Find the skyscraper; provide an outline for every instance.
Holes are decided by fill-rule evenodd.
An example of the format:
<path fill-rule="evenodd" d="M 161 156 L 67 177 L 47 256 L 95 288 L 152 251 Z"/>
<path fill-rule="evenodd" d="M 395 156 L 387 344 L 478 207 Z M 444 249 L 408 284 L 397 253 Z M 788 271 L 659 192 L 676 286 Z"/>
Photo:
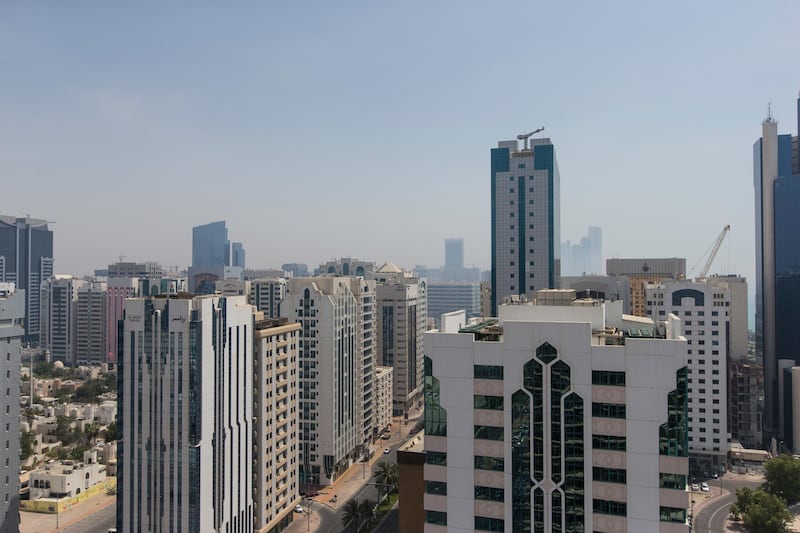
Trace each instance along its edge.
<path fill-rule="evenodd" d="M 189 269 L 189 290 L 194 293 L 205 294 L 213 294 L 215 282 L 233 278 L 240 278 L 245 263 L 245 251 L 241 243 L 233 243 L 233 248 L 228 238 L 228 233 L 225 221 L 218 221 L 192 228 L 192 264 Z"/>
<path fill-rule="evenodd" d="M 52 361 L 60 361 L 68 365 L 75 364 L 77 324 L 77 308 L 78 290 L 86 284 L 85 280 L 77 279 L 70 275 L 56 275 L 47 280 L 44 284 L 42 292 L 42 316 L 40 332 L 40 345 L 49 352 Z"/>
<path fill-rule="evenodd" d="M 497 307 L 507 296 L 533 293 L 537 290 L 558 287 L 560 280 L 560 180 L 554 147 L 549 138 L 535 139 L 525 139 L 521 150 L 517 141 L 501 141 L 491 154 L 492 311 L 494 315 Z"/>
<path fill-rule="evenodd" d="M 797 229 L 800 224 L 800 104 L 798 97 L 798 136 L 778 133 L 777 122 L 770 114 L 762 124 L 762 137 L 754 143 L 754 173 L 756 229 L 756 353 L 763 358 L 765 377 L 765 407 L 764 428 L 765 437 L 776 437 L 779 441 L 791 434 L 791 409 L 787 409 L 782 418 L 780 405 L 786 401 L 778 396 L 782 380 L 791 378 L 790 370 L 783 375 L 779 368 L 800 365 L 800 354 L 797 349 L 800 344 L 800 242 L 797 236 Z M 779 360 L 787 360 L 786 364 L 779 364 Z"/>
<path fill-rule="evenodd" d="M 118 444 L 118 478 L 117 523 L 119 531 L 166 531 L 205 532 L 254 531 L 253 402 L 254 387 L 253 310 L 244 297 L 204 297 L 142 298 L 125 300 L 122 351 L 119 355 L 119 420 L 122 439 Z"/>
<path fill-rule="evenodd" d="M 25 315 L 26 298 L 23 291 L 17 291 L 13 283 L 0 282 L 0 358 L 6 371 L 0 375 L 0 385 L 6 392 L 0 395 L 0 414 L 5 431 L 6 442 L 4 447 L 0 447 L 0 479 L 5 479 L 5 483 L 0 485 L 0 533 L 17 533 L 19 528 L 19 492 L 20 418 L 19 414 L 21 341 L 24 334 L 23 323 Z"/>
<path fill-rule="evenodd" d="M 106 362 L 108 349 L 107 342 L 108 338 L 107 333 L 107 282 L 89 281 L 78 289 L 76 309 L 75 362 L 79 364 L 91 364 L 98 365 Z"/>
<path fill-rule="evenodd" d="M 19 291 L 24 291 L 26 297 L 25 308 L 25 336 L 22 342 L 35 344 L 39 342 L 40 328 L 41 290 L 45 281 L 53 274 L 53 234 L 48 228 L 47 221 L 28 217 L 20 218 L 0 215 L 0 282 L 13 282 Z"/>
<path fill-rule="evenodd" d="M 450 270 L 460 270 L 464 268 L 464 242 L 463 238 L 449 238 L 445 240 L 445 269 Z"/>

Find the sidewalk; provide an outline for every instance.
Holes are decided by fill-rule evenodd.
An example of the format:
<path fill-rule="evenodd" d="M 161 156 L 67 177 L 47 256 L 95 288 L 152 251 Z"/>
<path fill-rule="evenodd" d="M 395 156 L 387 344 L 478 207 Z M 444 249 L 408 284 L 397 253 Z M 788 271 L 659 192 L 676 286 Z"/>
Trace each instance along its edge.
<path fill-rule="evenodd" d="M 43 513 L 20 511 L 20 516 L 21 520 L 19 529 L 20 533 L 32 533 L 55 532 L 58 520 L 58 531 L 81 520 L 116 502 L 116 496 L 102 493 L 92 497 L 69 509 L 56 515 Z"/>

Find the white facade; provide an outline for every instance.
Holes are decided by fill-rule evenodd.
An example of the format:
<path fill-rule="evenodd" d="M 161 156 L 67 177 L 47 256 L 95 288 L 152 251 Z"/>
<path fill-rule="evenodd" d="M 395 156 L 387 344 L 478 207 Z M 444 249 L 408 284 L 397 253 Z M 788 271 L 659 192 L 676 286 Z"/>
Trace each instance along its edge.
<path fill-rule="evenodd" d="M 686 342 L 679 334 L 679 322 L 673 317 L 661 323 L 622 314 L 622 303 L 580 302 L 569 305 L 503 305 L 497 318 L 456 331 L 426 333 L 425 493 L 426 532 L 487 530 L 548 532 L 556 530 L 658 533 L 685 532 L 689 497 L 686 487 L 688 468 L 686 436 Z"/>
<path fill-rule="evenodd" d="M 286 297 L 281 306 L 281 313 L 291 321 L 301 323 L 298 346 L 300 357 L 300 417 L 302 422 L 300 440 L 300 461 L 301 483 L 326 485 L 331 483 L 365 452 L 372 439 L 374 404 L 373 390 L 375 359 L 374 342 L 375 282 L 353 277 L 310 277 L 288 279 Z"/>
<path fill-rule="evenodd" d="M 368 276 L 376 281 L 377 355 L 379 364 L 394 367 L 393 404 L 392 412 L 396 415 L 403 415 L 416 403 L 422 400 L 423 360 L 423 338 L 427 322 L 427 283 L 404 273 L 394 265 L 386 264 Z"/>
<path fill-rule="evenodd" d="M 44 285 L 42 297 L 41 328 L 40 345 L 50 352 L 50 361 L 61 361 L 66 364 L 74 364 L 75 358 L 77 323 L 77 305 L 78 291 L 86 282 L 69 275 L 57 275 L 50 278 Z"/>
<path fill-rule="evenodd" d="M 20 379 L 21 347 L 24 334 L 24 325 L 26 298 L 24 290 L 16 290 L 14 283 L 0 282 L 0 361 L 3 361 L 5 372 L 0 373 L 0 388 L 5 389 L 5 394 L 0 394 L 0 419 L 5 429 L 6 442 L 4 447 L 0 447 L 0 479 L 9 480 L 0 486 L 0 533 L 17 533 L 19 524 L 20 408 Z"/>
<path fill-rule="evenodd" d="M 689 441 L 693 462 L 699 472 L 717 470 L 727 463 L 727 454 L 730 449 L 730 440 L 728 424 L 728 357 L 728 346 L 746 344 L 747 329 L 730 322 L 732 315 L 740 316 L 747 313 L 746 286 L 742 281 L 728 281 L 724 278 L 711 277 L 706 281 L 681 280 L 645 285 L 645 297 L 648 315 L 658 320 L 671 313 L 681 318 L 684 336 L 687 340 L 687 358 L 689 373 Z M 738 301 L 733 299 L 734 294 L 741 297 Z M 744 291 L 735 291 L 743 286 Z"/>
<path fill-rule="evenodd" d="M 122 440 L 119 444 L 119 490 L 117 524 L 120 531 L 177 531 L 200 532 L 253 531 L 253 310 L 244 297 L 192 297 L 127 299 L 125 306 L 123 349 L 119 363 L 122 381 L 119 404 Z"/>
<path fill-rule="evenodd" d="M 256 313 L 254 336 L 255 374 L 253 411 L 255 424 L 254 443 L 254 488 L 255 532 L 266 533 L 284 521 L 290 520 L 296 505 L 300 502 L 298 471 L 299 452 L 298 437 L 299 428 L 298 373 L 298 340 L 299 324 L 289 324 L 286 320 L 264 319 L 262 313 Z"/>
<path fill-rule="evenodd" d="M 263 312 L 267 317 L 274 318 L 281 316 L 280 309 L 280 305 L 286 294 L 286 278 L 273 278 L 265 279 L 261 278 L 252 280 L 249 295 L 251 304 L 256 306 L 257 310 Z"/>
<path fill-rule="evenodd" d="M 97 459 L 97 453 L 94 449 L 84 452 L 83 461 L 66 460 L 44 466 L 30 473 L 30 496 L 32 500 L 44 498 L 56 498 L 73 497 L 106 480 L 106 466 L 99 463 Z"/>

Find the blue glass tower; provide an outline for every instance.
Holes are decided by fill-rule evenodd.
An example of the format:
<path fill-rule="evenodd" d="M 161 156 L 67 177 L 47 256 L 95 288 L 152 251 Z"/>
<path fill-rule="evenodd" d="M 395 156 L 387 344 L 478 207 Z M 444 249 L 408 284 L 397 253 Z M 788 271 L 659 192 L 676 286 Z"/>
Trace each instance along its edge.
<path fill-rule="evenodd" d="M 765 377 L 765 411 L 763 421 L 765 440 L 774 437 L 791 449 L 800 447 L 800 443 L 792 443 L 791 401 L 786 402 L 778 391 L 791 391 L 790 366 L 800 365 L 800 249 L 798 231 L 800 224 L 800 137 L 777 133 L 777 122 L 770 116 L 762 123 L 762 137 L 754 144 L 754 171 L 756 232 L 756 353 L 763 358 Z M 798 127 L 800 130 L 800 97 L 797 102 L 798 108 Z"/>

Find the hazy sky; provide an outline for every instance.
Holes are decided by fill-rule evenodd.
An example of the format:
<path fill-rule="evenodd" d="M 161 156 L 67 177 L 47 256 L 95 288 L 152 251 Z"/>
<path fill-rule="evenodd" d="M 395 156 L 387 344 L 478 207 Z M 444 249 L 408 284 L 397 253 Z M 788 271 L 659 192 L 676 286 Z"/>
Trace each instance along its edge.
<path fill-rule="evenodd" d="M 727 222 L 733 226 L 712 270 L 754 276 L 752 149 L 770 100 L 781 133 L 797 133 L 795 102 L 800 88 L 800 2 L 559 2 L 286 2 L 220 3 L 4 2 L 0 15 L 0 213 L 54 219 L 56 272 L 82 274 L 115 261 L 118 255 L 184 266 L 191 261 L 191 226 L 226 219 L 231 240 L 245 243 L 249 267 L 274 267 L 294 261 L 311 264 L 344 254 L 406 266 L 443 264 L 444 237 L 464 237 L 466 262 L 488 268 L 490 261 L 489 150 L 499 141 L 542 126 L 556 147 L 561 176 L 562 238 L 577 240 L 591 224 L 603 227 L 605 257 L 680 256 L 694 266 Z"/>

